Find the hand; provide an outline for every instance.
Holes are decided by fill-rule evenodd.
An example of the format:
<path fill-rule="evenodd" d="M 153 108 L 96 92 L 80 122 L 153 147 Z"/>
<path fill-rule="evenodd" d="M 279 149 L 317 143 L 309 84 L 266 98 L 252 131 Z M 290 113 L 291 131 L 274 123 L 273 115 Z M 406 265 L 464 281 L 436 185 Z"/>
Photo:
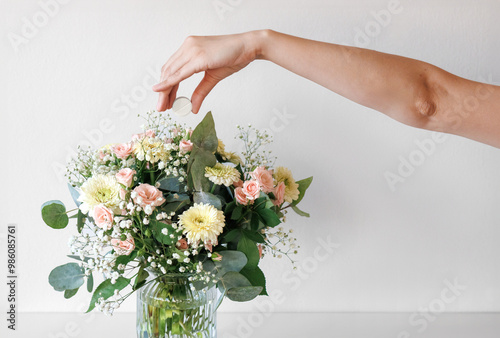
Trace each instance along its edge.
<path fill-rule="evenodd" d="M 191 36 L 187 38 L 179 49 L 173 54 L 162 68 L 161 81 L 153 86 L 153 90 L 160 93 L 157 107 L 157 111 L 163 111 L 172 107 L 180 82 L 198 72 L 205 71 L 204 77 L 193 93 L 191 100 L 193 106 L 192 111 L 196 114 L 199 110 L 204 99 L 219 81 L 238 71 L 246 66 L 258 56 L 255 31 L 241 34 L 217 36 Z"/>

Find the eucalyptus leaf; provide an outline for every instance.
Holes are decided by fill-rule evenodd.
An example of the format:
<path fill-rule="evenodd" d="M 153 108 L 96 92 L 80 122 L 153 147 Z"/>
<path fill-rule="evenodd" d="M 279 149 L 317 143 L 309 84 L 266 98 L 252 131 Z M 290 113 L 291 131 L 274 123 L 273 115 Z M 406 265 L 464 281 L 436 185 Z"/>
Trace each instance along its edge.
<path fill-rule="evenodd" d="M 65 290 L 64 293 L 64 298 L 68 299 L 72 297 L 77 293 L 79 289 L 77 287 L 76 289 L 70 290 Z"/>
<path fill-rule="evenodd" d="M 201 203 L 213 205 L 216 208 L 220 210 L 222 209 L 222 204 L 221 199 L 220 199 L 216 196 L 210 193 L 206 192 L 195 192 L 193 195 L 193 199 L 194 203 Z"/>
<path fill-rule="evenodd" d="M 180 182 L 179 181 L 178 177 L 170 176 L 159 180 L 157 183 L 159 183 L 159 188 L 165 190 L 176 192 L 181 192 L 185 191 L 185 184 Z"/>
<path fill-rule="evenodd" d="M 95 308 L 95 304 L 99 298 L 103 298 L 105 300 L 114 295 L 114 290 L 121 290 L 128 286 L 131 280 L 120 276 L 116 281 L 115 284 L 111 284 L 111 279 L 107 279 L 100 284 L 93 293 L 92 297 L 87 313 L 91 311 Z"/>
<path fill-rule="evenodd" d="M 236 287 L 252 286 L 251 282 L 243 275 L 238 272 L 233 271 L 229 271 L 231 272 L 228 272 L 222 277 L 220 282 L 221 282 L 226 290 Z"/>
<path fill-rule="evenodd" d="M 65 228 L 68 224 L 69 220 L 68 216 L 66 213 L 66 209 L 64 205 L 61 201 L 57 200 L 53 200 L 47 202 L 42 205 L 41 210 L 42 218 L 47 225 L 55 229 L 61 229 Z"/>
<path fill-rule="evenodd" d="M 217 253 L 222 256 L 221 261 L 215 262 L 215 264 L 218 269 L 222 269 L 224 273 L 232 271 L 238 272 L 242 269 L 247 265 L 248 260 L 246 256 L 243 252 L 234 250 L 227 250 Z"/>
<path fill-rule="evenodd" d="M 80 196 L 80 194 L 77 189 L 70 184 L 68 182 L 68 188 L 70 192 L 72 198 L 77 207 L 79 207 L 81 204 L 82 203 L 78 201 L 78 199 Z"/>
<path fill-rule="evenodd" d="M 77 229 L 79 233 L 81 233 L 85 224 L 86 219 L 86 215 L 84 214 L 79 210 L 78 209 L 77 218 Z"/>
<path fill-rule="evenodd" d="M 77 263 L 68 263 L 57 267 L 53 269 L 49 275 L 49 282 L 52 287 L 57 291 L 61 291 L 77 289 L 84 283 L 84 279 L 85 275 L 83 268 Z"/>
<path fill-rule="evenodd" d="M 263 288 L 259 286 L 260 287 L 251 286 L 247 286 L 245 287 L 237 287 L 229 289 L 226 294 L 228 298 L 232 300 L 232 301 L 243 302 L 249 301 L 255 298 L 261 293 Z"/>
<path fill-rule="evenodd" d="M 200 148 L 208 151 L 213 153 L 217 150 L 218 144 L 218 139 L 216 133 L 215 125 L 212 114 L 211 112 L 208 112 L 204 118 L 196 127 L 193 132 L 191 136 L 191 140 L 194 144 Z"/>

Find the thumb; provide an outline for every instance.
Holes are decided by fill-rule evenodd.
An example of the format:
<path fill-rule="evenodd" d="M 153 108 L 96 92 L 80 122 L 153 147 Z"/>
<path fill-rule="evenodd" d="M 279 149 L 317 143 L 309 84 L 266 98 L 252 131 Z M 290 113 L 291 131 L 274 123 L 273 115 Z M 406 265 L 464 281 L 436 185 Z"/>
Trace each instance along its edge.
<path fill-rule="evenodd" d="M 198 113 L 202 103 L 205 98 L 215 86 L 219 81 L 219 80 L 215 78 L 206 72 L 205 73 L 204 77 L 201 81 L 193 93 L 191 100 L 193 113 L 197 114 Z"/>

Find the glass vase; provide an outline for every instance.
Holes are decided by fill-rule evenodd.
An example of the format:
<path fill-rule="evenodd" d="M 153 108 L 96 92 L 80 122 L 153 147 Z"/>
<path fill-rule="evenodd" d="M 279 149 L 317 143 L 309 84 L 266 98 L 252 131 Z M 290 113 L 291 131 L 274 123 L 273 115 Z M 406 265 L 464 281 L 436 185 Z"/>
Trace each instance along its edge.
<path fill-rule="evenodd" d="M 186 338 L 190 337 L 203 338 L 217 337 L 216 326 L 216 311 L 223 297 L 215 285 L 195 288 L 189 278 L 190 274 L 167 274 L 158 276 L 150 273 L 148 283 L 138 290 L 137 299 L 137 338 Z"/>

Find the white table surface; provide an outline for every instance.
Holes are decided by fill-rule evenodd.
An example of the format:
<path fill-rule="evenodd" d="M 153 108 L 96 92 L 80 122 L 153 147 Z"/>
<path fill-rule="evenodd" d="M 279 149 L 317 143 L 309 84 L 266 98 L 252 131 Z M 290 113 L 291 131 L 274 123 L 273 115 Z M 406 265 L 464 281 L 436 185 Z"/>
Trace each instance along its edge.
<path fill-rule="evenodd" d="M 413 337 L 428 338 L 500 338 L 500 314 L 440 314 L 426 319 L 422 316 L 416 317 L 412 326 L 409 321 L 412 313 L 218 313 L 218 338 L 277 337 L 297 337 L 373 338 L 409 338 Z M 6 322 L 2 319 L 1 337 L 44 338 L 72 338 L 76 337 L 87 338 L 135 338 L 135 313 L 118 313 L 111 317 L 107 317 L 99 313 L 93 313 L 88 315 L 68 313 L 19 313 L 17 320 L 18 329 L 14 332 L 6 329 Z"/>

